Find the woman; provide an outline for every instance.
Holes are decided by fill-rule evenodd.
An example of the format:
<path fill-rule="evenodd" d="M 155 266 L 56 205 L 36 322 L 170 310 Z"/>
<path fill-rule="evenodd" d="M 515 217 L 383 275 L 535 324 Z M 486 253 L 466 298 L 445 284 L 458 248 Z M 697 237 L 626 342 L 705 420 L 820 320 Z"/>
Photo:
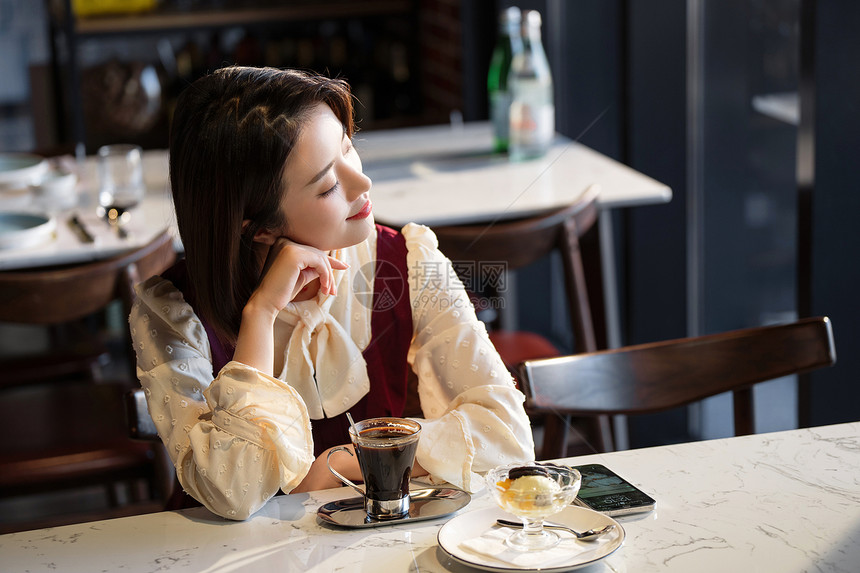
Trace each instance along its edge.
<path fill-rule="evenodd" d="M 413 472 L 473 491 L 481 486 L 477 474 L 504 462 L 533 459 L 533 444 L 522 396 L 513 383 L 428 228 L 408 224 L 400 233 L 374 224 L 369 181 L 353 146 L 352 98 L 345 82 L 294 71 L 233 67 L 220 70 L 191 84 L 178 99 L 170 139 L 170 175 L 178 225 L 187 257 L 180 265 L 137 286 L 138 301 L 129 316 L 140 378 L 153 417 L 184 490 L 215 513 L 231 519 L 247 519 L 279 490 L 292 493 L 340 486 L 326 467 L 326 449 L 349 443 L 345 413 L 357 418 L 404 415 L 409 368 L 418 376 L 422 431 Z M 361 480 L 356 457 L 335 454 L 331 463 L 348 478 Z"/>

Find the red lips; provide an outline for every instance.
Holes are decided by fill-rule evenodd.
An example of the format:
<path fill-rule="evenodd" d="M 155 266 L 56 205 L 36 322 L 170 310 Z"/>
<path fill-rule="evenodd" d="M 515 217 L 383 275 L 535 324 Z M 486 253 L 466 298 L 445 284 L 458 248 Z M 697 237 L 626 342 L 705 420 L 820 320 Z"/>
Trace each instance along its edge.
<path fill-rule="evenodd" d="M 357 214 L 349 216 L 347 220 L 358 220 L 367 218 L 371 214 L 372 208 L 372 203 L 369 199 Z"/>

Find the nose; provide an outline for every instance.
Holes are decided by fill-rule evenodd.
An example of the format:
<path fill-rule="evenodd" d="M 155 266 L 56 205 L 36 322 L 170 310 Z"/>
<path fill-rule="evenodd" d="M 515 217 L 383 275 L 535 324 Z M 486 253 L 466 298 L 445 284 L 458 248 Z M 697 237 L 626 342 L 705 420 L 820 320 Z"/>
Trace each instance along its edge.
<path fill-rule="evenodd" d="M 349 162 L 343 166 L 343 170 L 340 176 L 349 200 L 353 200 L 366 193 L 372 188 L 372 180 L 362 172 L 361 162 Z"/>

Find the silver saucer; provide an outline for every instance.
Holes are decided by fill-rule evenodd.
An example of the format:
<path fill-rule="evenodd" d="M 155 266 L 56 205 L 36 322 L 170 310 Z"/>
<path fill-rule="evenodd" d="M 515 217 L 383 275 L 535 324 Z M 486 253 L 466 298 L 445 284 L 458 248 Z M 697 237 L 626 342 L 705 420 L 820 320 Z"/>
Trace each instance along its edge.
<path fill-rule="evenodd" d="M 325 522 L 344 527 L 357 528 L 377 527 L 431 519 L 451 514 L 465 506 L 470 502 L 471 498 L 470 494 L 460 490 L 447 488 L 417 490 L 410 492 L 410 508 L 409 515 L 402 518 L 386 520 L 371 520 L 365 511 L 363 498 L 359 497 L 350 498 L 328 503 L 319 507 L 317 513 L 318 519 Z"/>

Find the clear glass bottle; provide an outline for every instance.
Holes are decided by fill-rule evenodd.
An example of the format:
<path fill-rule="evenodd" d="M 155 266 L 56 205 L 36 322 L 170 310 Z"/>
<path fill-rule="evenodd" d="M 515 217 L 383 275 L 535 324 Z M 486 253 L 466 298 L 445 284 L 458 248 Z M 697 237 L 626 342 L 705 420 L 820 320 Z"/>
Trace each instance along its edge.
<path fill-rule="evenodd" d="M 494 136 L 494 151 L 499 152 L 506 152 L 508 148 L 509 135 L 511 96 L 509 88 L 509 76 L 513 57 L 522 52 L 521 23 L 521 13 L 518 7 L 510 7 L 500 13 L 498 37 L 491 59 L 487 80 L 490 114 Z"/>
<path fill-rule="evenodd" d="M 510 112 L 509 155 L 515 161 L 539 157 L 545 154 L 551 145 L 555 132 L 555 113 L 551 72 L 541 40 L 541 17 L 539 12 L 530 10 L 523 13 L 523 48 L 521 53 L 512 58 L 509 86 L 512 98 Z"/>

